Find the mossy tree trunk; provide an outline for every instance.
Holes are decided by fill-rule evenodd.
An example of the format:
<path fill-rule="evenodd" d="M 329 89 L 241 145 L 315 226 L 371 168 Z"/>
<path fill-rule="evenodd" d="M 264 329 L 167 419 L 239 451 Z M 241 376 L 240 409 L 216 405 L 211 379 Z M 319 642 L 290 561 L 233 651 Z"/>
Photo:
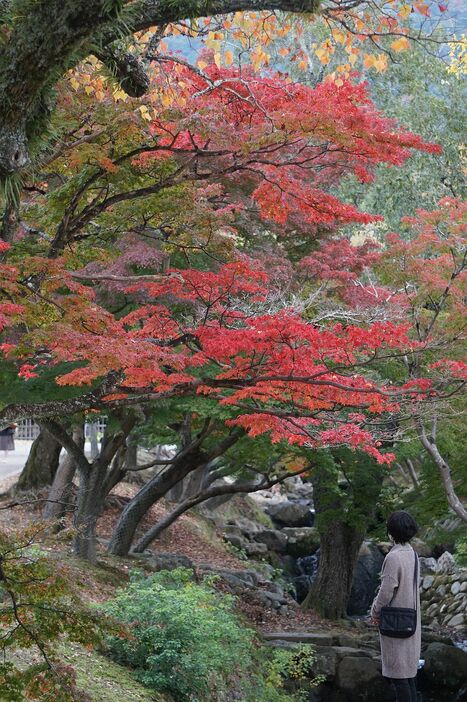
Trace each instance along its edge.
<path fill-rule="evenodd" d="M 320 559 L 317 577 L 301 606 L 305 609 L 312 608 L 322 616 L 334 620 L 345 617 L 359 551 L 367 532 L 369 526 L 374 519 L 383 481 L 383 471 L 372 458 L 360 452 L 353 452 L 348 449 L 339 449 L 334 451 L 318 451 L 311 470 L 311 478 L 313 485 L 313 497 L 316 515 L 316 523 L 320 536 Z"/>
<path fill-rule="evenodd" d="M 46 429 L 42 428 L 38 436 L 33 442 L 25 465 L 19 477 L 16 487 L 16 492 L 35 490 L 52 484 L 58 467 L 60 454 L 62 446 Z"/>
<path fill-rule="evenodd" d="M 73 456 L 66 452 L 64 458 L 60 463 L 53 482 L 49 492 L 48 499 L 44 507 L 43 514 L 44 518 L 58 521 L 62 519 L 67 511 L 71 509 L 72 487 L 77 468 L 76 462 Z M 84 422 L 73 425 L 73 430 L 72 439 L 83 452 L 84 450 L 85 441 L 84 430 Z"/>

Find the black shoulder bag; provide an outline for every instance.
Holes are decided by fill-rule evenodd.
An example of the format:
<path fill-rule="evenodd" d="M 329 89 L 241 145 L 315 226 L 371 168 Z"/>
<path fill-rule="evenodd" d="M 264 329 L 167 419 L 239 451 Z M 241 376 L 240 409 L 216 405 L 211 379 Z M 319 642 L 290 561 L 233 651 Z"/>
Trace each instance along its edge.
<path fill-rule="evenodd" d="M 387 606 L 381 608 L 380 617 L 379 630 L 382 635 L 394 638 L 408 638 L 414 635 L 417 627 L 418 579 L 418 560 L 417 553 L 414 551 L 415 562 L 414 567 L 414 587 L 415 609 Z"/>

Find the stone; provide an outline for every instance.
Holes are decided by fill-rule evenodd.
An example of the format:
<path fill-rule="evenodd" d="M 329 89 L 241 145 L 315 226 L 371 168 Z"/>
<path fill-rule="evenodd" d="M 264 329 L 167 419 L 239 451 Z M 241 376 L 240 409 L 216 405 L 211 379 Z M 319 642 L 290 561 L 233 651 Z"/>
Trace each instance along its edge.
<path fill-rule="evenodd" d="M 378 700 L 388 700 L 393 699 L 393 697 L 388 684 L 381 675 L 376 662 L 370 658 L 366 657 L 347 656 L 342 659 L 338 665 L 337 670 L 336 683 L 338 688 L 346 694 L 349 702 L 358 702 L 363 701 L 368 702 Z"/>
<path fill-rule="evenodd" d="M 268 506 L 266 512 L 277 525 L 281 526 L 296 527 L 313 526 L 314 515 L 309 506 L 309 505 L 297 502 L 283 501 Z"/>
<path fill-rule="evenodd" d="M 426 590 L 432 586 L 434 581 L 434 576 L 430 575 L 428 575 L 423 578 L 422 585 L 422 589 Z M 415 582 L 414 585 L 415 587 Z"/>
<path fill-rule="evenodd" d="M 448 621 L 448 626 L 455 627 L 463 627 L 466 622 L 466 618 L 465 613 L 461 612 L 456 614 Z"/>
<path fill-rule="evenodd" d="M 320 546 L 320 540 L 319 533 L 316 527 L 284 527 L 281 531 L 287 538 L 287 553 L 295 558 L 307 556 L 311 555 L 317 551 Z"/>
<path fill-rule="evenodd" d="M 467 653 L 459 648 L 435 642 L 428 645 L 424 655 L 425 661 L 424 674 L 430 681 L 439 686 L 444 686 L 451 689 L 457 689 L 467 681 Z"/>
<path fill-rule="evenodd" d="M 378 548 L 384 556 L 391 550 L 393 544 L 389 541 L 386 541 L 382 542 L 377 542 L 377 546 Z"/>
<path fill-rule="evenodd" d="M 280 631 L 276 632 L 268 632 L 263 634 L 263 638 L 268 641 L 277 640 L 298 643 L 304 643 L 313 644 L 319 646 L 331 646 L 334 642 L 334 638 L 332 634 L 325 633 L 299 632 Z"/>
<path fill-rule="evenodd" d="M 168 553 L 160 553 L 156 554 L 152 554 L 149 556 L 144 558 L 144 567 L 156 572 L 163 570 L 169 570 L 169 571 L 180 568 L 185 568 L 194 571 L 194 565 L 192 560 L 183 555 Z"/>
<path fill-rule="evenodd" d="M 237 535 L 233 533 L 231 534 L 224 534 L 224 539 L 234 547 L 240 550 L 246 551 L 247 546 L 249 542 L 242 536 Z"/>
<path fill-rule="evenodd" d="M 326 681 L 330 682 L 335 679 L 337 670 L 337 656 L 335 651 L 332 647 L 318 646 L 316 649 L 316 659 L 311 672 L 312 676 L 321 675 L 325 675 Z"/>
<path fill-rule="evenodd" d="M 441 573 L 451 573 L 455 571 L 456 566 L 455 561 L 453 556 L 450 552 L 446 551 L 438 558 L 437 567 L 437 571 Z"/>
<path fill-rule="evenodd" d="M 430 558 L 432 555 L 432 550 L 430 546 L 420 539 L 416 538 L 411 539 L 411 544 L 413 548 L 417 553 L 421 557 L 426 558 Z"/>
<path fill-rule="evenodd" d="M 466 682 L 459 691 L 454 699 L 454 702 L 467 702 L 467 684 Z"/>
<path fill-rule="evenodd" d="M 266 555 L 268 551 L 268 548 L 266 544 L 258 542 L 248 542 L 245 547 L 245 551 L 249 557 L 258 557 Z"/>
<path fill-rule="evenodd" d="M 461 585 L 461 592 L 467 592 L 467 581 L 464 581 Z"/>
<path fill-rule="evenodd" d="M 241 516 L 236 517 L 235 522 L 236 525 L 239 526 L 245 535 L 250 535 L 255 532 L 263 526 L 268 526 L 269 518 L 262 512 L 262 517 L 265 521 L 265 525 L 262 525 L 252 519 L 248 519 L 247 517 Z"/>
<path fill-rule="evenodd" d="M 279 553 L 285 553 L 287 548 L 287 536 L 278 530 L 270 529 L 262 529 L 253 535 L 255 541 L 265 544 L 269 550 Z"/>
<path fill-rule="evenodd" d="M 450 590 L 453 595 L 459 594 L 461 586 L 460 582 L 456 581 L 451 585 L 451 586 Z"/>
<path fill-rule="evenodd" d="M 436 590 L 436 594 L 440 596 L 438 597 L 444 597 L 446 594 L 446 586 L 442 584 L 443 585 L 439 585 Z"/>
<path fill-rule="evenodd" d="M 347 657 L 371 657 L 372 654 L 369 651 L 362 648 L 357 648 L 354 646 L 334 646 L 333 648 L 337 655 L 340 660 Z"/>
<path fill-rule="evenodd" d="M 264 590 L 259 590 L 257 594 L 257 598 L 264 601 L 272 604 L 275 608 L 279 608 L 282 605 L 286 604 L 287 601 L 283 594 L 278 593 Z"/>
<path fill-rule="evenodd" d="M 352 586 L 347 609 L 347 614 L 352 615 L 362 615 L 367 613 L 373 600 L 380 581 L 379 576 L 384 558 L 381 552 L 376 544 L 368 541 L 363 543 L 360 549 L 356 566 L 354 572 Z"/>
<path fill-rule="evenodd" d="M 435 573 L 437 566 L 437 562 L 435 558 L 429 557 L 431 558 L 419 557 L 420 574 L 424 575 L 424 574 L 428 573 Z"/>

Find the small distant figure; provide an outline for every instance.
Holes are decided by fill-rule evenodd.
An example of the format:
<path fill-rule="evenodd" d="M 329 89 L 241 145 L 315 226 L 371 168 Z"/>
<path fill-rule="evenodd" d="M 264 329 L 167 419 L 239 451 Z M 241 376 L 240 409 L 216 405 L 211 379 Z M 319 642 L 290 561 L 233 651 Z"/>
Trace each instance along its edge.
<path fill-rule="evenodd" d="M 17 425 L 13 423 L 4 428 L 0 432 L 0 450 L 4 451 L 4 456 L 8 458 L 8 451 L 15 451 L 14 436 L 16 431 Z"/>

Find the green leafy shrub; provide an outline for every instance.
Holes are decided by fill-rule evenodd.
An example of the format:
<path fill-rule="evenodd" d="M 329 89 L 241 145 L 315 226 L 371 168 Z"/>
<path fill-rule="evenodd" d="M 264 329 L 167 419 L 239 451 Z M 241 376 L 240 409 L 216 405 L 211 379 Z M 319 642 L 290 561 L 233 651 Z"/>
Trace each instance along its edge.
<path fill-rule="evenodd" d="M 463 567 L 467 567 L 467 536 L 463 536 L 459 538 L 455 545 L 455 551 L 454 556 L 457 564 Z"/>
<path fill-rule="evenodd" d="M 170 692 L 177 702 L 204 702 L 236 699 L 242 702 L 295 702 L 300 697 L 283 691 L 287 678 L 299 677 L 297 671 L 306 669 L 307 677 L 312 661 L 310 651 L 305 664 L 303 652 L 273 652 L 260 649 L 253 630 L 248 628 L 235 612 L 235 598 L 216 591 L 208 581 L 197 583 L 193 581 L 191 571 L 179 569 L 170 572 L 162 571 L 147 577 L 140 574 L 133 574 L 129 585 L 119 591 L 114 599 L 105 604 L 105 612 L 127 627 L 127 636 L 108 636 L 109 652 L 113 659 L 132 668 L 136 679 L 155 690 Z M 235 697 L 225 696 L 234 690 Z"/>

